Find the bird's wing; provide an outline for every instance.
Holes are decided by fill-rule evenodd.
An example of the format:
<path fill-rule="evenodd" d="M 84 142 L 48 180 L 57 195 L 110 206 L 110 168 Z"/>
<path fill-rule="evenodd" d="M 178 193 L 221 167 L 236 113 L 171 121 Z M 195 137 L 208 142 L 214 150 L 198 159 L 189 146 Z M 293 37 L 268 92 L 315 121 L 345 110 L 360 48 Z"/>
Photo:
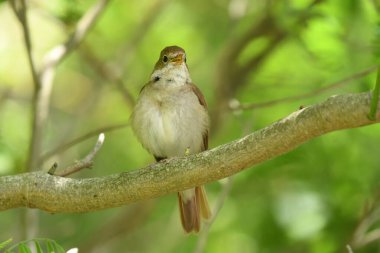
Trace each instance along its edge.
<path fill-rule="evenodd" d="M 207 104 L 205 99 L 202 93 L 198 87 L 193 83 L 189 83 L 191 89 L 197 97 L 199 101 L 199 102 L 205 109 L 207 112 Z M 203 133 L 203 150 L 207 150 L 208 148 L 208 139 L 209 129 L 205 129 L 207 130 Z"/>

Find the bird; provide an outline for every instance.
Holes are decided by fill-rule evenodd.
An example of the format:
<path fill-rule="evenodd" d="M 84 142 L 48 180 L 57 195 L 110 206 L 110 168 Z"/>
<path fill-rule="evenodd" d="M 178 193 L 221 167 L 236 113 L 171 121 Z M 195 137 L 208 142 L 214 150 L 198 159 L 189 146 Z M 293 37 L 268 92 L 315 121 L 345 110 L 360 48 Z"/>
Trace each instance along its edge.
<path fill-rule="evenodd" d="M 131 126 L 135 135 L 145 149 L 154 156 L 157 163 L 169 158 L 178 157 L 201 152 L 208 149 L 208 138 L 210 121 L 206 101 L 201 91 L 191 80 L 186 60 L 186 55 L 185 50 L 178 46 L 168 46 L 163 49 L 155 65 L 149 81 L 141 90 L 135 106 L 131 115 Z M 209 220 L 212 214 L 210 210 L 206 193 L 204 186 L 200 185 L 193 188 L 178 192 L 178 201 L 181 221 L 183 229 L 187 233 L 198 233 L 201 228 L 201 223 L 202 219 Z"/>

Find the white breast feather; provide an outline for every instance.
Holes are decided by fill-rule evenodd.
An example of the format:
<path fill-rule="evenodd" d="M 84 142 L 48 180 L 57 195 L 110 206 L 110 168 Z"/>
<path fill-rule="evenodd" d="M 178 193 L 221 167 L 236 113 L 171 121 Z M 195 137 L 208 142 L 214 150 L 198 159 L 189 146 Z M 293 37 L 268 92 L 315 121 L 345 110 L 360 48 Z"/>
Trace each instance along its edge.
<path fill-rule="evenodd" d="M 143 145 L 149 152 L 158 157 L 164 157 L 183 156 L 188 148 L 191 153 L 196 153 L 202 151 L 203 141 L 203 134 L 207 131 L 208 125 L 208 115 L 206 110 L 199 102 L 197 97 L 186 82 L 190 81 L 186 66 L 183 64 L 185 71 L 176 69 L 167 69 L 157 70 L 152 73 L 152 83 L 146 87 L 141 93 L 133 114 L 132 127 L 135 129 L 139 127 L 145 131 L 134 131 Z M 155 77 L 160 76 L 165 72 L 166 77 L 154 82 Z M 149 92 L 149 97 L 145 94 Z"/>

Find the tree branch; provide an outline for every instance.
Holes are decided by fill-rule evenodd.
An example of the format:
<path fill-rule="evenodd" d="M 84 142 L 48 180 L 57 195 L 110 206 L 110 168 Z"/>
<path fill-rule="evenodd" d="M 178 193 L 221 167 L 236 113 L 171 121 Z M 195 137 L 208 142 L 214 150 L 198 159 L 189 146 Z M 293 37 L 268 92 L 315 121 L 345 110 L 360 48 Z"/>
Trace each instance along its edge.
<path fill-rule="evenodd" d="M 129 126 L 129 123 L 122 123 L 124 124 L 113 125 L 96 129 L 76 138 L 68 142 L 64 143 L 64 144 L 53 149 L 49 151 L 42 155 L 40 159 L 40 163 L 42 163 L 53 156 L 65 151 L 74 146 L 90 138 L 98 135 L 104 132 L 109 132 L 121 129 Z"/>
<path fill-rule="evenodd" d="M 80 170 L 86 168 L 91 168 L 93 164 L 93 161 L 95 156 L 102 146 L 104 142 L 104 137 L 105 139 L 104 133 L 101 133 L 99 136 L 94 148 L 93 149 L 86 157 L 72 165 L 57 173 L 52 172 L 51 174 L 49 170 L 49 174 L 60 176 L 64 177 L 79 171 Z"/>
<path fill-rule="evenodd" d="M 93 26 L 107 5 L 110 0 L 99 0 L 83 16 L 78 23 L 72 35 L 68 38 L 66 42 L 57 46 L 50 51 L 45 58 L 44 65 L 39 75 L 39 79 L 40 83 L 39 87 L 35 92 L 33 99 L 33 120 L 32 137 L 29 154 L 28 162 L 29 170 L 35 170 L 39 165 L 39 157 L 41 153 L 42 144 L 45 122 L 46 122 L 49 111 L 50 98 L 52 90 L 56 67 L 61 63 L 63 59 L 67 56 L 81 43 L 85 36 Z"/>
<path fill-rule="evenodd" d="M 235 97 L 238 91 L 246 85 L 248 79 L 260 71 L 260 66 L 270 57 L 272 52 L 284 41 L 292 36 L 292 33 L 283 26 L 278 24 L 277 19 L 273 13 L 276 1 L 270 2 L 267 14 L 261 21 L 254 25 L 241 36 L 233 39 L 226 45 L 217 64 L 216 90 L 215 91 L 217 99 L 212 112 L 211 117 L 212 127 L 217 128 L 222 120 L 228 108 L 228 104 L 231 98 Z M 286 19 L 292 19 L 296 27 L 302 28 L 307 21 L 315 17 L 311 9 L 325 0 L 313 0 L 306 9 L 299 13 L 294 17 L 287 16 Z M 248 45 L 258 39 L 264 39 L 268 41 L 261 51 L 254 55 L 243 64 L 238 63 L 239 56 L 244 52 Z M 294 30 L 295 28 L 290 29 Z"/>
<path fill-rule="evenodd" d="M 334 96 L 321 103 L 296 111 L 287 117 L 242 138 L 201 153 L 184 157 L 171 159 L 165 162 L 156 163 L 141 169 L 107 176 L 84 179 L 75 179 L 52 176 L 43 172 L 33 172 L 10 176 L 0 177 L 0 210 L 22 207 L 38 208 L 50 212 L 85 212 L 120 206 L 141 200 L 155 198 L 169 193 L 181 191 L 195 186 L 209 183 L 235 174 L 254 165 L 258 164 L 290 151 L 296 148 L 303 143 L 316 137 L 337 130 L 358 127 L 380 122 L 380 113 L 378 113 L 375 121 L 370 121 L 367 117 L 370 106 L 370 92 L 365 93 L 340 95 Z"/>
<path fill-rule="evenodd" d="M 15 1 L 17 0 L 10 0 L 9 3 L 13 10 L 21 25 L 23 33 L 24 38 L 24 42 L 27 54 L 28 61 L 32 76 L 34 85 L 35 91 L 39 89 L 40 85 L 40 80 L 39 80 L 36 68 L 35 61 L 33 57 L 32 49 L 32 45 L 30 33 L 29 24 L 27 16 L 27 8 L 25 0 Z"/>
<path fill-rule="evenodd" d="M 215 221 L 218 216 L 219 213 L 224 205 L 224 203 L 227 197 L 231 191 L 232 187 L 233 178 L 232 177 L 228 177 L 226 181 L 222 181 L 223 185 L 222 191 L 221 192 L 217 200 L 213 209 L 213 214 L 210 220 L 207 221 L 204 226 L 199 235 L 194 253 L 200 253 L 204 252 L 208 238 L 209 233 L 211 226 Z"/>
<path fill-rule="evenodd" d="M 155 209 L 154 209 L 156 202 L 154 201 L 146 201 L 129 206 L 128 208 L 124 208 L 124 211 L 120 212 L 115 216 L 113 216 L 101 223 L 99 227 L 92 233 L 91 237 L 86 240 L 82 240 L 79 245 L 77 245 L 81 252 L 92 252 L 99 251 L 99 249 L 110 249 L 106 246 L 112 245 L 115 241 L 117 239 L 121 237 L 125 238 L 129 236 L 133 233 L 139 228 L 140 228 L 142 223 L 144 223 Z"/>
<path fill-rule="evenodd" d="M 43 72 L 49 71 L 47 69 L 57 66 L 60 62 L 80 44 L 89 31 L 93 26 L 99 17 L 103 12 L 110 0 L 98 0 L 83 16 L 79 21 L 74 31 L 64 44 L 57 46 L 50 51 L 47 55 L 45 62 L 45 66 Z"/>
<path fill-rule="evenodd" d="M 377 70 L 380 66 L 376 65 L 368 68 L 359 72 L 353 74 L 340 80 L 327 85 L 318 89 L 302 94 L 287 97 L 269 101 L 258 103 L 243 104 L 239 104 L 235 107 L 231 108 L 233 110 L 242 110 L 257 109 L 271 106 L 283 103 L 291 102 L 302 99 L 310 98 L 323 93 L 330 90 L 335 89 L 344 85 L 368 75 Z"/>
<path fill-rule="evenodd" d="M 120 92 L 123 96 L 126 103 L 128 107 L 132 109 L 135 103 L 135 99 L 129 91 L 126 86 L 121 76 L 115 73 L 115 71 L 101 59 L 98 58 L 94 50 L 92 50 L 90 46 L 86 45 L 87 46 L 83 47 L 78 51 L 83 60 L 94 70 L 94 72 L 104 80 L 114 83 L 116 87 Z"/>

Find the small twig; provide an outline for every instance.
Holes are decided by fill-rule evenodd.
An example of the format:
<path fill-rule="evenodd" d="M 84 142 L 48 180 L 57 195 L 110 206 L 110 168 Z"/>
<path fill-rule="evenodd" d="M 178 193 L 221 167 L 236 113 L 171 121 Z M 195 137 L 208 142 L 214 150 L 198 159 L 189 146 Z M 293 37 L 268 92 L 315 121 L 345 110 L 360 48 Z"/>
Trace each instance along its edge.
<path fill-rule="evenodd" d="M 378 97 L 380 93 L 380 66 L 378 69 L 376 82 L 375 85 L 375 86 L 371 95 L 372 95 L 370 110 L 368 117 L 370 120 L 374 120 L 376 119 L 376 115 L 378 104 L 379 97 L 378 99 Z"/>
<path fill-rule="evenodd" d="M 348 253 L 354 253 L 351 247 L 349 246 L 351 245 L 346 245 L 346 246 Z"/>
<path fill-rule="evenodd" d="M 373 230 L 367 233 L 363 238 L 361 243 L 363 243 L 360 246 L 368 245 L 369 244 L 380 239 L 380 229 L 376 229 L 374 230 Z"/>
<path fill-rule="evenodd" d="M 380 220 L 380 208 L 378 207 L 380 199 L 380 195 L 377 193 L 373 201 L 371 202 L 367 202 L 364 207 L 364 210 L 352 234 L 351 238 L 348 243 L 353 249 L 357 249 L 361 248 L 374 241 L 380 239 L 380 230 L 376 229 L 369 232 L 370 228 Z"/>
<path fill-rule="evenodd" d="M 59 163 L 55 162 L 54 163 L 50 169 L 49 168 L 48 174 L 53 175 L 54 175 L 57 168 L 58 168 L 58 164 Z"/>
<path fill-rule="evenodd" d="M 232 177 L 229 177 L 225 180 L 227 180 L 223 185 L 223 190 L 220 194 L 217 200 L 213 211 L 213 215 L 210 220 L 206 222 L 203 229 L 199 236 L 196 247 L 194 251 L 194 253 L 201 253 L 203 252 L 206 245 L 209 233 L 209 230 L 216 219 L 225 202 L 226 199 L 230 192 L 232 188 L 232 184 L 233 182 Z"/>
<path fill-rule="evenodd" d="M 104 133 L 101 133 L 98 138 L 97 142 L 95 145 L 93 149 L 86 157 L 72 165 L 57 173 L 54 175 L 64 177 L 79 171 L 80 170 L 86 168 L 91 168 L 93 164 L 93 160 L 95 156 L 102 146 L 103 145 L 105 136 Z"/>
<path fill-rule="evenodd" d="M 127 123 L 105 127 L 94 130 L 76 138 L 68 142 L 49 151 L 42 155 L 40 161 L 41 163 L 45 161 L 53 156 L 57 154 L 65 151 L 73 146 L 90 138 L 99 135 L 100 133 L 109 132 L 123 128 L 124 128 L 130 125 Z"/>
<path fill-rule="evenodd" d="M 356 230 L 355 231 L 354 236 L 352 242 L 352 246 L 355 248 L 360 248 L 376 240 L 380 239 L 380 230 L 378 229 L 371 231 L 369 231 L 370 228 L 379 221 L 380 217 L 380 208 L 373 208 L 366 214 L 364 219 L 360 222 Z"/>
<path fill-rule="evenodd" d="M 316 95 L 321 94 L 329 90 L 337 88 L 350 82 L 361 78 L 375 71 L 378 67 L 378 65 L 374 66 L 372 66 L 366 69 L 336 82 L 334 82 L 326 86 L 316 90 L 299 95 L 292 96 L 260 103 L 242 104 L 236 107 L 230 109 L 237 110 L 245 110 L 262 108 L 272 106 L 278 104 L 290 102 L 302 99 L 304 99 L 316 96 Z"/>

